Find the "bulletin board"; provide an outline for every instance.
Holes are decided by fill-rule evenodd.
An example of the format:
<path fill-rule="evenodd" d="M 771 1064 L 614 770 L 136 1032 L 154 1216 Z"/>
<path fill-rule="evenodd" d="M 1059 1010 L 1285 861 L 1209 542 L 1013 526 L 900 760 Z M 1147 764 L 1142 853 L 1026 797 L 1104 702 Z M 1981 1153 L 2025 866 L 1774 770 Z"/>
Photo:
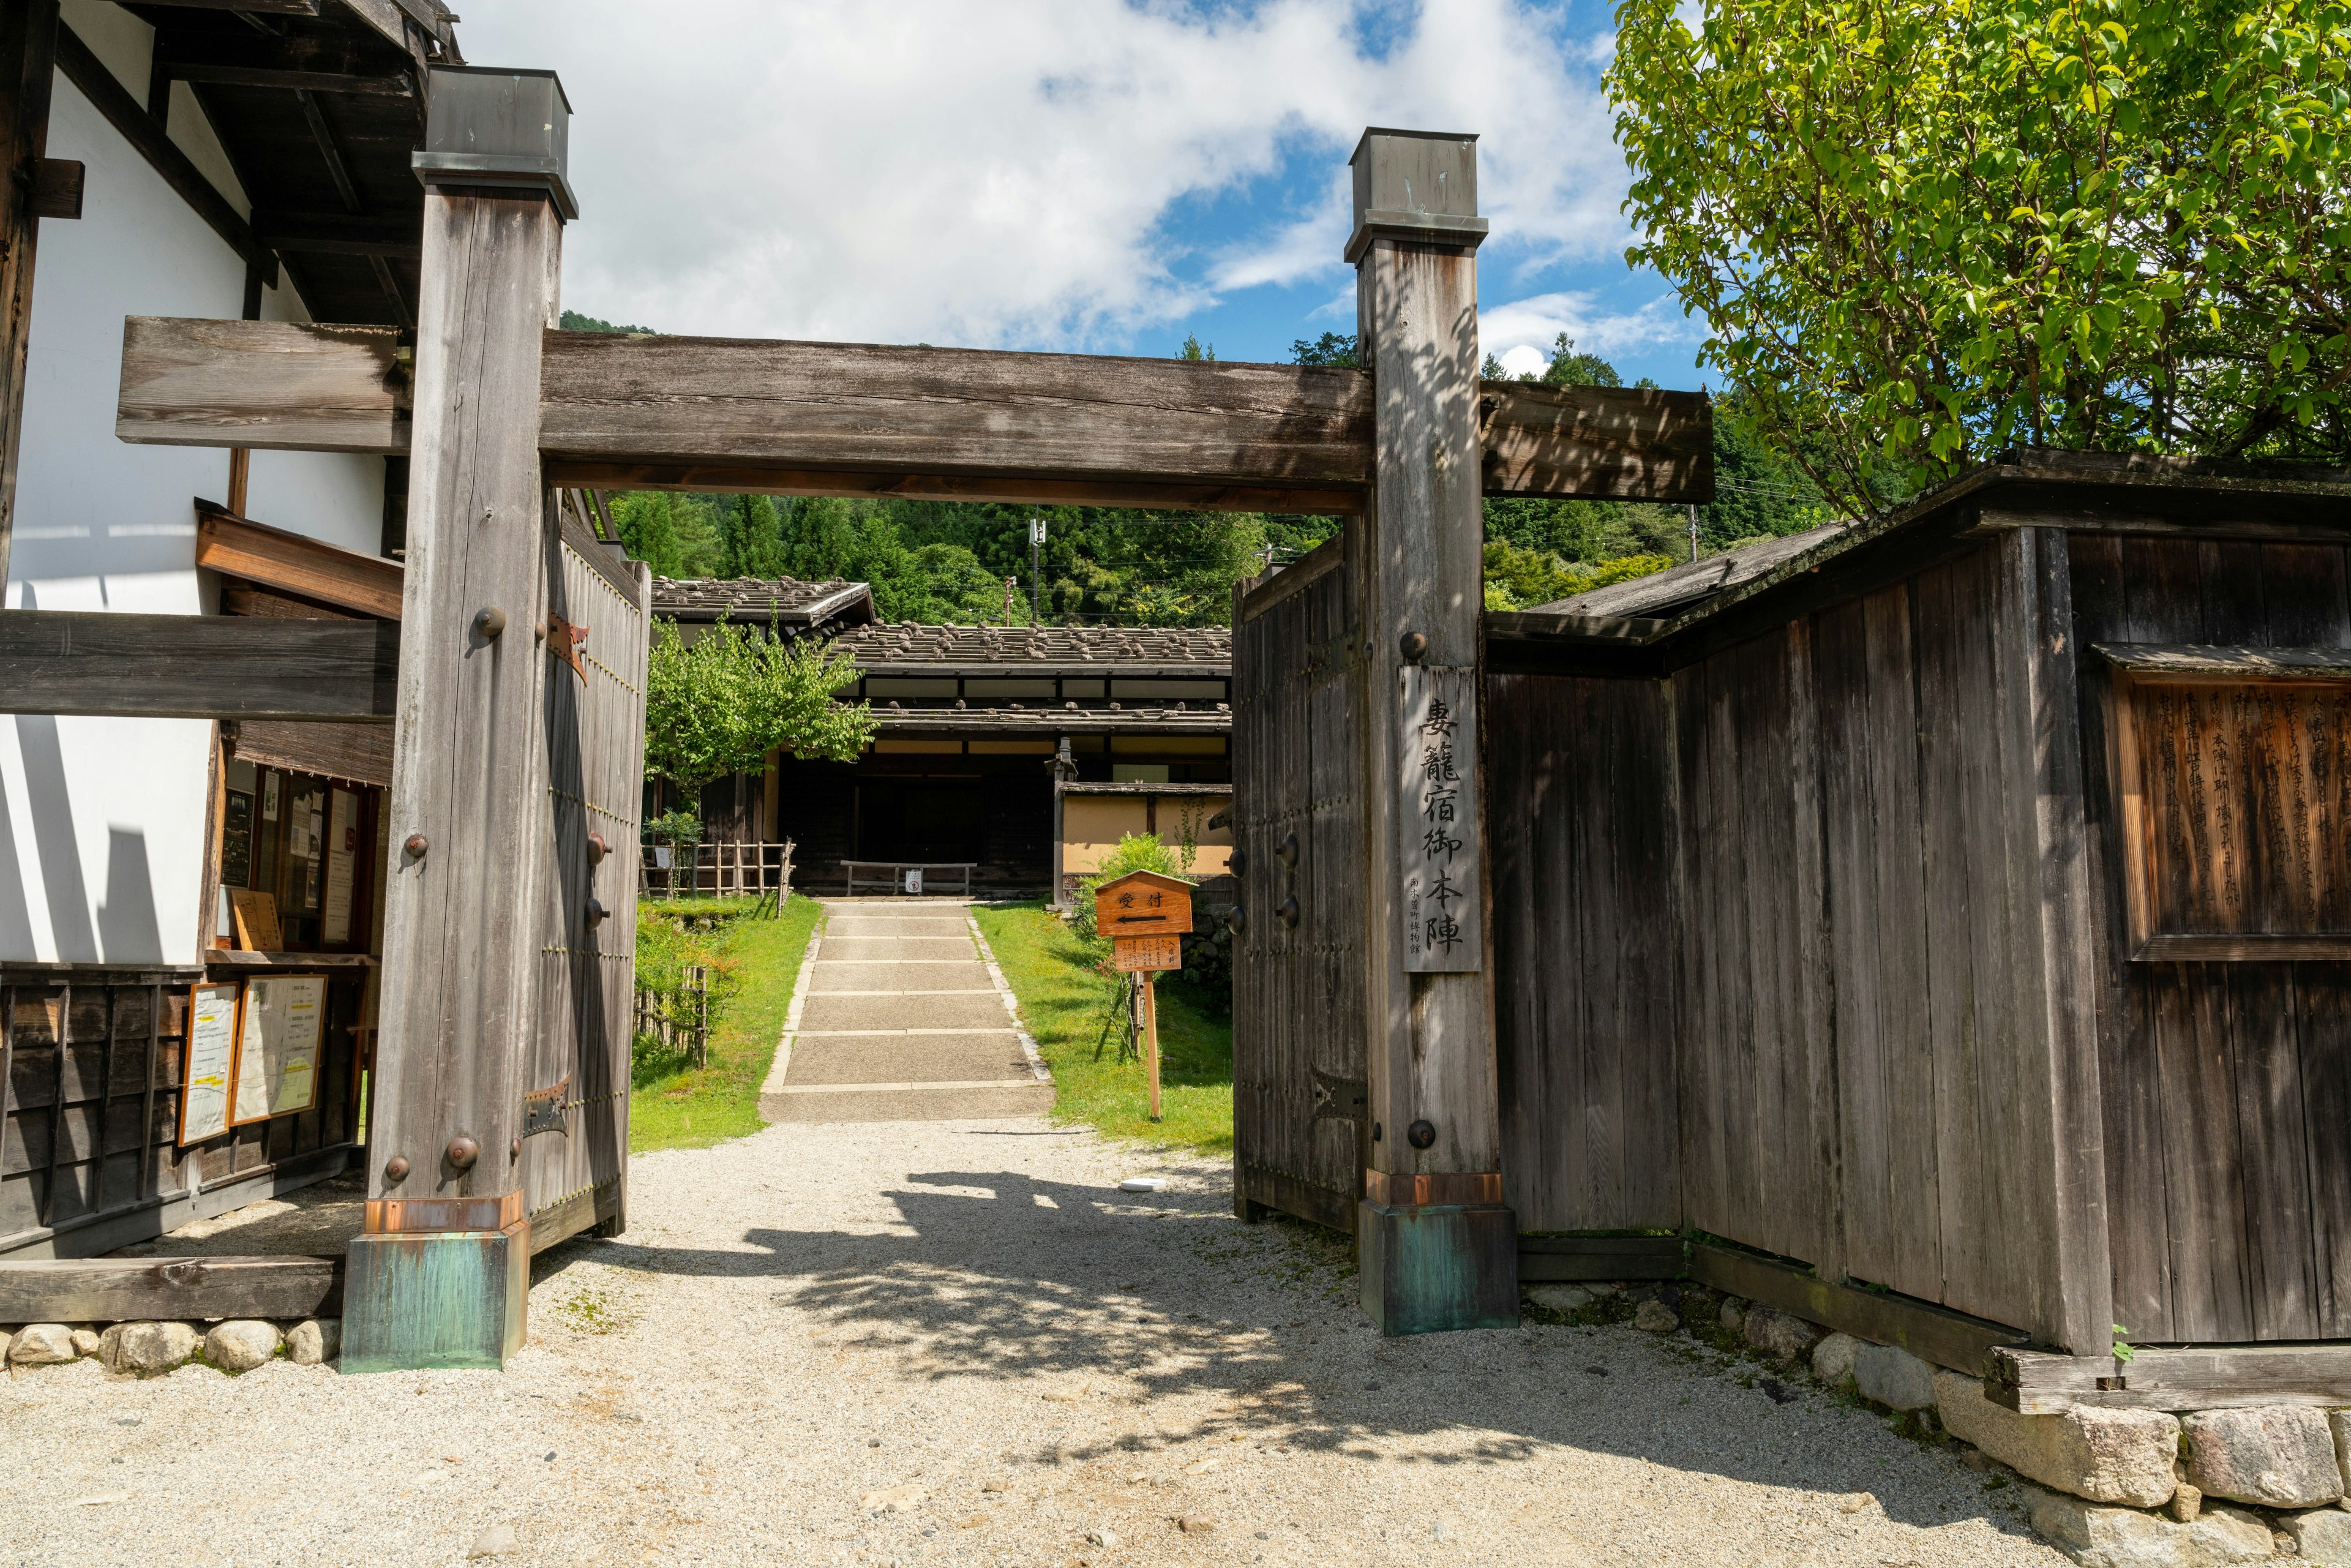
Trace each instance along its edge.
<path fill-rule="evenodd" d="M 319 973 L 255 976 L 245 982 L 245 996 L 236 1032 L 237 1051 L 229 1124 L 237 1125 L 306 1110 L 316 1103 L 329 978 Z"/>
<path fill-rule="evenodd" d="M 193 985 L 191 989 L 180 1107 L 179 1143 L 183 1145 L 218 1135 L 229 1129 L 229 1094 L 234 1077 L 238 1019 L 243 989 L 240 982 Z"/>

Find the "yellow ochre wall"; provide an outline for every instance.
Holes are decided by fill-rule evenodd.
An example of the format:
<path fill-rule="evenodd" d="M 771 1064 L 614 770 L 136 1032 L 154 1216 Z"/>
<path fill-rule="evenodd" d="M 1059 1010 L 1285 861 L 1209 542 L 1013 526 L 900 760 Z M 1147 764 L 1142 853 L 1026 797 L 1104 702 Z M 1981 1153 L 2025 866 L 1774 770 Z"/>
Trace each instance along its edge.
<path fill-rule="evenodd" d="M 1228 869 L 1233 836 L 1228 826 L 1209 831 L 1206 820 L 1230 806 L 1229 794 L 1166 796 L 1071 794 L 1062 798 L 1063 872 L 1065 875 L 1089 874 L 1097 870 L 1123 835 L 1147 831 L 1147 801 L 1156 800 L 1158 837 L 1172 847 L 1179 841 L 1183 812 L 1195 812 L 1197 855 L 1190 874 L 1196 879 L 1223 874 Z"/>

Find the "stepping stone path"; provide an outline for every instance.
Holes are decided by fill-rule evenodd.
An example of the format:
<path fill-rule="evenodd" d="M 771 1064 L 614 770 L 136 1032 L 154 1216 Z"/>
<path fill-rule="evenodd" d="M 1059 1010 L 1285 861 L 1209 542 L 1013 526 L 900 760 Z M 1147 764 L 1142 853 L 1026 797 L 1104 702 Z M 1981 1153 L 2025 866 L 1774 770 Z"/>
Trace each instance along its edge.
<path fill-rule="evenodd" d="M 825 920 L 803 964 L 780 1048 L 760 1096 L 760 1113 L 769 1122 L 825 1123 L 1012 1117 L 1042 1113 L 1054 1103 L 1054 1085 L 1017 1018 L 1013 999 L 964 900 L 865 899 L 827 900 Z"/>

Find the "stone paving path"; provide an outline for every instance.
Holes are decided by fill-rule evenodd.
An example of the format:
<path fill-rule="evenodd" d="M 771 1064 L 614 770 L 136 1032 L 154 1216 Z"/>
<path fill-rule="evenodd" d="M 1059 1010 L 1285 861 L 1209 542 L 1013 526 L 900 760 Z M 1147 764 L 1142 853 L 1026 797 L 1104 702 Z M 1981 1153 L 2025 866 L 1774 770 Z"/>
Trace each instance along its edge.
<path fill-rule="evenodd" d="M 987 1118 L 1040 1113 L 1053 1103 L 1053 1084 L 1017 1019 L 1012 998 L 964 900 L 827 900 L 824 925 L 810 945 L 778 1057 L 760 1094 L 760 1113 L 769 1122 L 821 1123 Z"/>

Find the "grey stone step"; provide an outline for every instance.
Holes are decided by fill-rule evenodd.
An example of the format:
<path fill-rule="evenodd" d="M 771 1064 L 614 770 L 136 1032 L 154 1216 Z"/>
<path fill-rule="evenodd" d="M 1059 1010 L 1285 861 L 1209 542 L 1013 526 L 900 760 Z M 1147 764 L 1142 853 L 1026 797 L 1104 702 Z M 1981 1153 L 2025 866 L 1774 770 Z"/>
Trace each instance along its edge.
<path fill-rule="evenodd" d="M 836 938 L 828 933 L 819 948 L 819 962 L 881 959 L 891 960 L 977 958 L 977 951 L 967 934 L 949 936 L 872 938 L 869 937 Z"/>
<path fill-rule="evenodd" d="M 1042 1114 L 1054 1104 L 1054 1085 L 1031 1080 L 1026 1083 L 872 1084 L 848 1086 L 810 1086 L 814 1091 L 761 1094 L 759 1113 L 769 1123 L 825 1124 L 894 1121 L 1022 1118 Z"/>
<path fill-rule="evenodd" d="M 837 1035 L 797 1036 L 784 1082 L 786 1090 L 818 1084 L 1005 1081 L 1034 1081 L 1017 1035 L 1008 1028 L 999 1033 Z"/>
<path fill-rule="evenodd" d="M 829 956 L 821 951 L 811 976 L 810 999 L 826 991 L 856 990 L 869 991 L 933 989 L 949 988 L 981 988 L 992 985 L 985 966 L 977 958 L 910 963 L 899 960 L 828 961 Z"/>
<path fill-rule="evenodd" d="M 817 1031 L 838 1029 L 967 1028 L 993 1030 L 1008 1028 L 1011 1022 L 998 994 L 991 989 L 941 996 L 907 995 L 831 997 L 812 992 L 804 1003 L 799 1022 L 803 1030 Z"/>

